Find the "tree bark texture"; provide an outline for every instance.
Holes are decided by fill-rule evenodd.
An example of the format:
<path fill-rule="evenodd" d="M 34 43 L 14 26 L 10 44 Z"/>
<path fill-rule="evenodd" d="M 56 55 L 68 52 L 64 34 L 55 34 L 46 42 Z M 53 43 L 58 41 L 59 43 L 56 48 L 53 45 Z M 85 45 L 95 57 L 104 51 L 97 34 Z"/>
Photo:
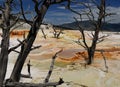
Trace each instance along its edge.
<path fill-rule="evenodd" d="M 2 87 L 4 79 L 5 79 L 6 72 L 7 70 L 8 58 L 9 52 L 8 54 L 9 44 L 10 33 L 9 35 L 10 27 L 9 29 L 10 23 L 10 7 L 11 3 L 10 0 L 9 0 L 5 2 L 5 8 L 3 12 L 2 13 L 2 26 L 3 24 L 2 33 L 2 38 L 1 45 L 0 60 L 0 87 Z"/>

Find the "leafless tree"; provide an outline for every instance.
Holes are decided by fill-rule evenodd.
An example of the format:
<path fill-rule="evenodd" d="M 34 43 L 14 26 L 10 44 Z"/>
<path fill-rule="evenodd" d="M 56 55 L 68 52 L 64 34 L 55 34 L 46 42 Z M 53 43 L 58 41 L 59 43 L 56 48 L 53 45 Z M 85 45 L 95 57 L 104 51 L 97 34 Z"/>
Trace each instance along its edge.
<path fill-rule="evenodd" d="M 52 58 L 52 60 L 49 71 L 46 77 L 44 82 L 47 83 L 48 83 L 53 70 L 56 57 L 57 57 L 57 53 L 58 54 L 63 50 L 61 50 L 57 52 L 56 53 Z"/>
<path fill-rule="evenodd" d="M 63 32 L 62 33 L 63 29 L 59 29 L 59 31 L 57 28 L 53 26 L 53 32 L 54 38 L 60 39 L 59 38 L 60 36 Z"/>
<path fill-rule="evenodd" d="M 107 14 L 105 9 L 106 7 L 106 0 L 100 0 L 100 3 L 96 2 L 98 1 L 92 0 L 86 0 L 88 1 L 87 3 L 83 2 L 78 3 L 82 6 L 85 6 L 83 7 L 87 9 L 88 10 L 84 10 L 80 12 L 77 11 L 68 6 L 68 9 L 76 14 L 78 14 L 80 18 L 79 17 L 80 21 L 83 21 L 83 15 L 86 16 L 89 21 L 90 21 L 91 25 L 93 25 L 94 30 L 90 33 L 92 34 L 88 36 L 91 36 L 92 40 L 90 46 L 87 42 L 85 33 L 85 29 L 80 25 L 78 20 L 76 20 L 78 19 L 74 17 L 75 21 L 76 21 L 80 32 L 82 36 L 82 42 L 81 39 L 80 40 L 79 38 L 77 43 L 86 49 L 88 54 L 88 59 L 87 64 L 89 64 L 87 65 L 92 64 L 94 57 L 94 56 L 96 49 L 96 45 L 101 42 L 103 41 L 106 36 L 99 37 L 99 34 L 103 27 L 103 23 L 105 22 L 105 17 L 111 14 Z M 91 4 L 94 5 L 94 9 L 96 7 L 98 11 L 96 14 L 97 16 L 94 15 L 94 11 L 93 10 Z"/>
<path fill-rule="evenodd" d="M 18 16 L 13 20 L 11 20 L 15 22 L 12 22 L 10 21 L 12 17 L 11 12 L 12 8 L 11 7 L 14 1 L 15 0 L 5 0 L 3 4 L 4 5 L 0 5 L 0 12 L 2 16 L 2 20 L 1 18 L 2 21 L 0 25 L 0 27 L 2 30 L 1 38 L 2 36 L 1 45 L 0 60 L 0 87 L 2 87 L 4 79 L 5 79 L 6 72 L 8 60 L 9 51 L 9 47 L 10 33 L 11 28 L 16 24 L 19 18 L 19 16 Z"/>
<path fill-rule="evenodd" d="M 66 1 L 70 2 L 70 0 L 32 0 L 35 5 L 34 6 L 35 11 L 36 15 L 33 19 L 33 21 L 30 21 L 26 18 L 25 13 L 23 7 L 23 1 L 21 0 L 19 0 L 20 4 L 20 8 L 21 10 L 17 15 L 11 23 L 11 19 L 13 18 L 12 9 L 12 5 L 14 4 L 15 0 L 4 0 L 2 4 L 0 6 L 0 11 L 2 15 L 2 21 L 0 25 L 1 29 L 2 27 L 2 33 L 1 35 L 2 39 L 1 44 L 0 61 L 0 87 L 3 87 L 3 84 L 5 80 L 5 78 L 8 62 L 8 57 L 10 53 L 10 52 L 14 51 L 18 53 L 19 53 L 11 75 L 9 79 L 9 80 L 6 81 L 7 86 L 8 87 L 15 87 L 15 84 L 19 84 L 20 83 L 10 84 L 9 82 L 19 82 L 20 78 L 21 72 L 22 69 L 26 59 L 31 50 L 35 49 L 41 46 L 33 47 L 33 45 L 34 41 L 38 33 L 39 28 L 46 13 L 50 5 L 60 3 Z M 29 32 L 26 38 L 22 41 L 18 40 L 19 42 L 19 44 L 11 48 L 9 48 L 10 35 L 11 29 L 18 21 L 20 19 L 18 18 L 22 15 L 26 23 L 28 23 L 31 27 Z M 46 86 L 50 85 L 51 86 L 57 85 L 61 84 L 62 80 L 60 78 L 60 81 L 56 83 L 54 83 L 48 84 L 50 83 L 45 84 L 41 84 L 41 85 Z M 21 49 L 20 52 L 16 51 L 16 48 L 20 47 L 21 45 Z M 30 87 L 38 87 L 39 85 L 40 84 L 32 86 Z M 7 84 L 8 81 L 9 84 Z M 27 87 L 27 85 L 25 86 Z M 13 86 L 10 86 L 11 85 Z"/>

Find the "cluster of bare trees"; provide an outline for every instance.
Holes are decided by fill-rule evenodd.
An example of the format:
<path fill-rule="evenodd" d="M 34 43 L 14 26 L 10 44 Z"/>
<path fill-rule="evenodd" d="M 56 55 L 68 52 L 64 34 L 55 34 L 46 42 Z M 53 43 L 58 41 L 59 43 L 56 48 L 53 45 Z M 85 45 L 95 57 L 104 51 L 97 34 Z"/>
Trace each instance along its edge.
<path fill-rule="evenodd" d="M 50 5 L 60 3 L 66 1 L 70 2 L 68 1 L 70 0 L 32 0 L 34 4 L 34 10 L 36 15 L 34 17 L 32 21 L 30 21 L 26 18 L 25 14 L 26 12 L 24 11 L 23 4 L 24 1 L 22 0 L 18 0 L 20 7 L 20 11 L 16 14 L 14 15 L 17 15 L 13 21 L 15 22 L 11 22 L 12 14 L 13 16 L 12 9 L 13 6 L 16 2 L 16 0 L 4 0 L 0 6 L 0 12 L 2 15 L 2 24 L 1 22 L 0 26 L 2 30 L 2 33 L 1 38 L 2 36 L 1 44 L 0 61 L 0 87 L 4 87 L 2 86 L 7 85 L 7 87 L 15 87 L 15 84 L 17 84 L 17 83 L 8 85 L 8 83 L 17 82 L 21 81 L 20 80 L 21 71 L 25 62 L 26 59 L 31 50 L 35 48 L 32 47 L 35 39 L 38 33 L 39 28 L 42 23 L 42 21 L 47 11 L 50 6 Z M 21 16 L 23 17 L 25 22 L 29 24 L 31 27 L 29 32 L 26 38 L 25 37 L 23 41 L 18 40 L 19 42 L 19 44 L 14 47 L 10 48 L 9 49 L 10 33 L 12 31 L 12 27 L 16 24 Z M 18 52 L 19 54 L 16 61 L 13 69 L 9 79 L 6 82 L 6 84 L 4 84 L 6 72 L 7 70 L 9 54 L 13 51 L 17 52 L 16 51 L 16 47 L 17 48 L 20 47 L 21 47 L 20 51 Z M 56 85 L 56 83 L 51 85 L 51 84 L 47 84 L 49 83 L 47 81 L 46 84 L 47 85 L 43 84 L 42 85 L 43 86 L 48 86 L 50 85 L 53 86 L 61 84 L 63 81 L 60 80 Z M 36 85 L 28 86 L 26 84 L 26 87 L 37 87 L 41 85 Z"/>
<path fill-rule="evenodd" d="M 71 0 L 32 0 L 34 4 L 34 10 L 36 15 L 34 16 L 32 21 L 28 20 L 25 14 L 26 12 L 24 11 L 23 4 L 24 1 L 22 0 L 18 0 L 20 6 L 20 10 L 18 13 L 14 14 L 15 16 L 14 22 L 11 22 L 12 17 L 13 17 L 12 9 L 13 5 L 17 2 L 14 0 L 4 0 L 2 4 L 0 6 L 0 12 L 2 15 L 2 21 L 0 25 L 0 26 L 2 30 L 1 38 L 2 38 L 1 42 L 0 61 L 0 87 L 6 86 L 7 87 L 14 87 L 17 85 L 21 85 L 18 87 L 41 87 L 52 86 L 56 87 L 56 85 L 63 83 L 63 80 L 61 78 L 60 81 L 53 83 L 49 83 L 49 79 L 51 75 L 53 69 L 54 61 L 56 57 L 59 52 L 56 53 L 54 57 L 53 55 L 53 60 L 51 66 L 50 65 L 50 70 L 45 80 L 45 83 L 33 84 L 27 84 L 19 83 L 21 75 L 21 71 L 25 62 L 26 59 L 29 53 L 34 49 L 41 47 L 42 46 L 33 47 L 34 40 L 35 40 L 39 30 L 40 26 L 47 11 L 50 6 L 50 5 L 60 3 L 66 1 L 68 2 L 67 7 L 70 10 L 75 13 L 79 15 L 80 22 L 81 21 L 83 21 L 82 18 L 83 15 L 86 15 L 89 20 L 94 27 L 94 31 L 91 32 L 92 37 L 92 41 L 91 45 L 89 45 L 87 44 L 85 35 L 84 30 L 79 23 L 76 17 L 74 17 L 74 18 L 78 25 L 80 33 L 82 34 L 82 42 L 79 38 L 78 43 L 87 50 L 88 55 L 88 59 L 87 64 L 91 64 L 93 62 L 94 54 L 96 50 L 96 46 L 99 42 L 103 41 L 104 35 L 103 37 L 99 37 L 99 32 L 101 31 L 103 24 L 104 21 L 105 23 L 105 17 L 109 15 L 110 14 L 107 14 L 105 10 L 106 6 L 106 0 L 100 0 L 100 3 L 98 3 L 94 0 L 89 0 L 87 1 L 91 1 L 98 10 L 98 12 L 96 18 L 95 17 L 91 7 L 90 3 L 76 2 L 88 9 L 87 11 L 79 12 L 76 11 L 70 7 L 70 4 Z M 13 26 L 17 23 L 21 16 L 23 17 L 24 21 L 30 25 L 30 30 L 26 38 L 25 36 L 23 41 L 18 40 L 19 42 L 19 44 L 11 48 L 9 47 L 10 35 Z M 5 77 L 6 74 L 8 63 L 9 54 L 13 51 L 19 53 L 13 69 L 9 79 L 6 82 Z M 59 38 L 59 37 L 62 32 L 61 29 L 58 33 L 54 28 L 54 36 L 55 38 Z M 19 47 L 21 47 L 20 51 L 18 52 L 15 50 Z M 76 3 L 75 0 L 72 2 Z M 55 14 L 54 12 L 53 14 Z"/>
<path fill-rule="evenodd" d="M 59 39 L 60 35 L 64 33 L 63 32 L 62 33 L 63 29 L 59 29 L 59 30 L 55 27 L 53 27 L 53 32 L 54 38 L 55 38 Z"/>

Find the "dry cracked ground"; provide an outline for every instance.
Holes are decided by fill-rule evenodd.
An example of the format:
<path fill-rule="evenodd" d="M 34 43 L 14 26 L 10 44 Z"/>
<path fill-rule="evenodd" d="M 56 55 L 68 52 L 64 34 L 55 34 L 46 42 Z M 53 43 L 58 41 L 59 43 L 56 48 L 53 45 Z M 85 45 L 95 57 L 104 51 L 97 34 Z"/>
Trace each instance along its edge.
<path fill-rule="evenodd" d="M 99 53 L 101 52 L 96 52 L 95 55 L 94 63 L 90 66 L 86 66 L 84 65 L 85 61 L 85 57 L 87 57 L 86 51 L 79 45 L 75 43 L 80 37 L 82 40 L 80 32 L 76 30 L 64 30 L 59 39 L 53 38 L 53 31 L 51 30 L 45 30 L 45 34 L 47 35 L 47 39 L 43 39 L 43 35 L 40 31 L 35 41 L 34 46 L 41 45 L 42 47 L 31 52 L 28 57 L 22 71 L 23 74 L 28 74 L 27 69 L 27 64 L 28 60 L 31 60 L 32 68 L 31 66 L 31 71 L 32 79 L 28 78 L 21 78 L 22 83 L 23 82 L 32 82 L 36 83 L 43 82 L 47 74 L 51 61 L 53 55 L 58 51 L 62 49 L 63 51 L 59 53 L 56 59 L 54 69 L 52 75 L 50 79 L 51 82 L 58 81 L 60 77 L 61 79 L 62 77 L 65 82 L 65 83 L 58 87 L 120 87 L 120 41 L 120 37 L 119 33 L 111 32 L 104 32 L 100 33 L 101 37 L 103 35 L 108 35 L 110 36 L 106 37 L 104 41 L 98 44 L 97 45 L 97 49 L 102 50 L 100 49 L 104 50 L 103 54 Z M 14 46 L 18 43 L 17 40 L 19 37 L 20 41 L 23 37 L 22 36 L 25 32 L 27 35 L 28 30 L 16 30 L 11 34 L 10 47 Z M 8 78 L 11 72 L 18 54 L 13 52 L 10 55 L 9 59 L 9 63 L 8 70 L 6 78 Z M 86 32 L 87 43 L 91 44 L 90 43 L 92 38 L 88 35 L 92 32 L 90 31 L 86 31 L 85 34 Z M 106 65 L 104 59 L 104 57 L 106 60 Z M 19 50 L 20 48 L 16 49 Z"/>

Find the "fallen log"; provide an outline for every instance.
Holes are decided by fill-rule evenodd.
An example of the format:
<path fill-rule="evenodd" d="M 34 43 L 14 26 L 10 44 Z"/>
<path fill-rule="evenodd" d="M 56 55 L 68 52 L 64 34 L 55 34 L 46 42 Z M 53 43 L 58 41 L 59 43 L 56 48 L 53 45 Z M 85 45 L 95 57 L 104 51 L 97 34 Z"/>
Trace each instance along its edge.
<path fill-rule="evenodd" d="M 4 86 L 7 87 L 42 87 L 51 86 L 56 87 L 57 85 L 61 85 L 61 84 L 65 82 L 63 81 L 61 77 L 60 80 L 58 82 L 54 82 L 42 83 L 36 83 L 38 84 L 34 83 L 29 83 L 15 82 L 9 82 Z"/>

